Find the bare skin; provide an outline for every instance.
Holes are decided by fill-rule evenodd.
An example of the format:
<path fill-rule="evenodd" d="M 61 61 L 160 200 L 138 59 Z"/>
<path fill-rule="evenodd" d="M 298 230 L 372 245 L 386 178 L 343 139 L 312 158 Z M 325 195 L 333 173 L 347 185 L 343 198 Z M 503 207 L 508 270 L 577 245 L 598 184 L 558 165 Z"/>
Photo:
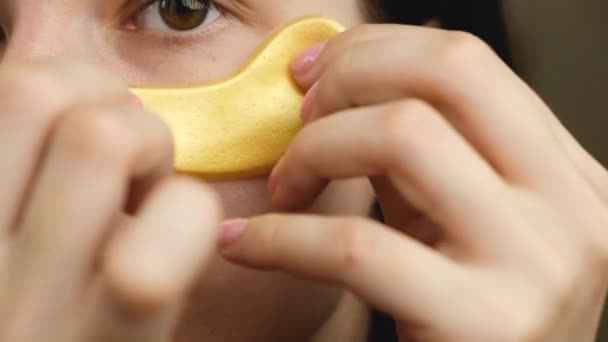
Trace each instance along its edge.
<path fill-rule="evenodd" d="M 274 203 L 282 209 L 304 208 L 331 179 L 370 176 L 385 216 L 385 224 L 354 217 L 321 217 L 313 215 L 270 215 L 224 222 L 222 237 L 223 254 L 232 261 L 255 267 L 279 269 L 345 285 L 371 304 L 394 316 L 401 341 L 594 341 L 607 289 L 608 239 L 608 172 L 576 142 L 546 105 L 479 39 L 465 33 L 395 25 L 374 25 L 357 27 L 330 41 L 322 51 L 312 48 L 293 64 L 295 77 L 308 94 L 302 115 L 307 125 L 293 141 L 285 157 L 276 166 L 269 181 Z"/>
<path fill-rule="evenodd" d="M 403 341 L 490 341 L 592 341 L 606 291 L 608 174 L 570 136 L 547 107 L 484 45 L 471 36 L 434 29 L 376 25 L 356 27 L 293 63 L 294 77 L 308 94 L 302 114 L 306 125 L 268 181 L 269 195 L 265 179 L 208 185 L 172 174 L 172 139 L 163 123 L 136 105 L 127 90 L 127 83 L 169 83 L 208 80 L 225 75 L 238 66 L 270 30 L 293 16 L 314 13 L 335 17 L 349 27 L 364 21 L 356 1 L 217 1 L 228 11 L 193 34 L 170 34 L 151 10 L 139 17 L 122 7 L 122 1 L 72 0 L 49 2 L 7 0 L 0 2 L 0 20 L 8 38 L 0 68 L 0 162 L 11 167 L 0 175 L 0 332 L 0 341 L 306 341 L 363 340 L 367 328 L 365 307 L 343 287 L 395 317 Z M 386 226 L 364 219 L 372 197 L 368 176 L 386 214 Z M 306 210 L 307 215 L 263 215 L 276 209 Z M 258 272 L 255 268 L 283 270 L 293 274 Z"/>
<path fill-rule="evenodd" d="M 137 157 L 135 151 L 122 161 L 111 156 L 125 148 L 119 144 L 106 146 L 108 140 L 120 141 L 120 135 L 133 130 L 126 139 L 148 136 L 160 137 L 132 143 L 141 151 L 171 151 L 171 140 L 164 127 L 151 115 L 134 106 L 126 89 L 127 84 L 157 84 L 207 81 L 225 76 L 238 67 L 266 36 L 280 24 L 297 16 L 316 13 L 336 18 L 349 27 L 363 20 L 356 1 L 221 1 L 216 4 L 225 8 L 225 16 L 211 16 L 191 31 L 178 32 L 165 25 L 156 10 L 139 11 L 135 1 L 108 0 L 32 1 L 1 0 L 0 5 L 0 24 L 6 33 L 0 70 L 0 84 L 3 90 L 0 126 L 2 145 L 10 148 L 1 152 L 2 165 L 13 165 L 10 172 L 2 175 L 1 212 L 10 212 L 19 206 L 28 206 L 42 171 L 54 162 L 47 158 L 51 150 L 69 150 L 72 143 L 85 139 L 90 150 L 80 151 L 74 162 L 55 166 L 62 175 L 81 164 L 94 165 L 102 159 L 104 165 L 115 166 L 116 182 L 153 175 L 149 189 L 155 189 L 174 177 L 169 174 L 169 152 L 136 175 L 121 168 L 120 164 Z M 197 205 L 184 209 L 183 217 L 193 216 L 190 229 L 197 229 L 197 253 L 192 252 L 189 268 L 170 286 L 181 289 L 168 298 L 157 298 L 153 300 L 171 303 L 184 296 L 182 292 L 191 287 L 190 300 L 182 301 L 185 311 L 174 341 L 277 341 L 305 339 L 315 334 L 336 311 L 343 294 L 341 289 L 279 273 L 260 272 L 229 264 L 214 252 L 215 229 L 221 218 L 251 216 L 268 212 L 273 209 L 264 178 L 209 185 L 212 190 L 200 190 L 197 186 L 181 191 L 178 198 L 157 213 L 159 217 L 186 201 Z M 3 230 L 17 233 L 2 243 L 2 250 L 19 250 L 19 262 L 12 255 L 9 262 L 32 271 L 32 282 L 50 285 L 19 292 L 22 299 L 41 298 L 40 307 L 30 308 L 20 298 L 16 306 L 1 314 L 15 317 L 1 321 L 15 329 L 0 329 L 4 332 L 21 333 L 21 321 L 28 325 L 37 314 L 29 312 L 48 307 L 58 308 L 67 305 L 52 295 L 55 287 L 46 280 L 47 276 L 24 255 L 43 252 L 49 269 L 61 269 L 64 278 L 83 276 L 63 267 L 65 255 L 52 256 L 56 247 L 25 246 L 13 247 L 24 228 L 10 217 L 4 217 Z M 372 195 L 365 181 L 338 183 L 314 204 L 309 210 L 320 213 L 366 215 Z M 97 180 L 103 173 L 98 172 L 84 179 L 62 179 L 58 192 L 66 188 L 79 189 L 74 199 L 61 204 L 70 209 L 63 220 L 77 222 L 76 215 L 90 216 L 89 210 L 77 207 L 73 201 L 85 197 L 96 197 L 91 206 L 100 207 L 102 202 L 115 207 L 126 190 L 116 190 L 111 201 L 95 189 L 107 185 Z M 96 227 L 76 223 L 64 230 L 95 230 L 89 249 L 108 231 L 116 229 L 113 224 Z M 95 130 L 96 118 L 110 113 L 117 132 Z M 44 216 L 56 210 L 57 198 L 53 195 L 48 204 L 40 204 L 32 214 Z M 71 245 L 78 236 L 66 235 L 60 241 L 42 240 L 42 246 Z M 125 124 L 124 111 L 135 112 L 133 121 L 152 121 L 151 125 Z M 162 254 L 153 258 L 136 257 L 140 262 L 153 268 Z M 90 123 L 64 118 L 77 116 L 81 112 L 92 118 Z M 131 287 L 144 282 L 131 274 L 128 280 Z M 12 271 L 3 271 L 2 279 L 14 279 Z M 71 67 L 72 63 L 56 60 L 78 60 L 82 67 Z M 28 328 L 27 333 L 42 333 L 45 328 L 41 325 L 38 330 Z M 35 224 L 34 231 L 47 229 L 46 224 Z M 220 204 L 213 204 L 210 193 L 216 193 Z M 119 298 L 118 302 L 133 305 L 129 298 Z M 160 250 L 171 250 L 171 246 L 150 246 Z M 80 266 L 90 264 L 90 260 L 82 258 Z M 65 143 L 62 135 L 75 136 Z M 41 157 L 45 163 L 38 165 L 33 162 Z M 195 274 L 193 265 L 201 265 Z M 197 201 L 187 196 L 199 196 Z"/>

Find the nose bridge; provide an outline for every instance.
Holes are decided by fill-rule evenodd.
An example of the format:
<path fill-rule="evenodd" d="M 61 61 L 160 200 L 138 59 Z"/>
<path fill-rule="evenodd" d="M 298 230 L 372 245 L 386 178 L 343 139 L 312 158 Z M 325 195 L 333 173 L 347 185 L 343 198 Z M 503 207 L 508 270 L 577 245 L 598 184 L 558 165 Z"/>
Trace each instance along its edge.
<path fill-rule="evenodd" d="M 79 36 L 85 33 L 78 28 L 78 16 L 68 15 L 69 11 L 60 10 L 55 7 L 62 1 L 57 1 L 56 6 L 49 6 L 50 1 L 29 2 L 23 1 L 24 6 L 16 11 L 13 28 L 8 36 L 8 42 L 3 58 L 4 63 L 13 60 L 18 61 L 68 55 L 72 56 L 81 54 L 85 47 L 86 40 Z M 39 6 L 27 6 L 35 3 Z"/>

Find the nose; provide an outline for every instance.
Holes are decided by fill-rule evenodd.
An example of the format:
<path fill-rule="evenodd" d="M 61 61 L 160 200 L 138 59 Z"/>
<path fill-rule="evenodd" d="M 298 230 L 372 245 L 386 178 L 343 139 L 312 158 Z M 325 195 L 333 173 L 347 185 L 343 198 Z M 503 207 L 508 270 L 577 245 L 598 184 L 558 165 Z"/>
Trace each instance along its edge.
<path fill-rule="evenodd" d="M 2 63 L 54 57 L 82 57 L 93 54 L 94 49 L 92 35 L 94 25 L 86 19 L 77 16 L 64 14 L 59 11 L 48 8 L 46 12 L 41 5 L 37 10 L 21 11 L 14 19 L 13 29 L 9 32 L 6 48 L 2 57 Z"/>

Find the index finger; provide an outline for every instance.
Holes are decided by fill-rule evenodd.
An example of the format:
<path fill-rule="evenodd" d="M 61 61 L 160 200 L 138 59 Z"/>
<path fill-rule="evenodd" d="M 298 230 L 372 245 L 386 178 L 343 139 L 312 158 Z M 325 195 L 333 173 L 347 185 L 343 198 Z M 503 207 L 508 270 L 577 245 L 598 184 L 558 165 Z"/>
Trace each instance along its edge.
<path fill-rule="evenodd" d="M 401 25 L 391 24 L 374 25 L 368 24 L 354 27 L 339 34 L 324 45 L 322 49 L 322 52 L 314 62 L 314 64 L 310 70 L 303 74 L 296 72 L 297 68 L 294 68 L 294 77 L 296 81 L 302 89 L 307 90 L 317 81 L 329 63 L 344 52 L 344 48 L 354 44 L 378 39 L 388 37 L 394 34 L 396 28 L 401 28 Z M 417 27 L 412 27 L 412 30 L 416 31 Z"/>
<path fill-rule="evenodd" d="M 556 179 L 576 181 L 576 176 L 560 148 L 554 135 L 543 118 L 548 110 L 536 94 L 505 65 L 485 43 L 471 35 L 459 32 L 449 32 L 435 29 L 403 27 L 392 28 L 393 33 L 374 40 L 353 41 L 344 39 L 329 42 L 325 52 L 328 57 L 321 56 L 317 64 L 308 74 L 317 78 L 317 85 L 306 102 L 312 104 L 308 117 L 312 119 L 352 107 L 371 105 L 411 97 L 422 99 L 437 107 L 456 128 L 510 181 L 515 184 L 555 191 Z"/>
<path fill-rule="evenodd" d="M 223 226 L 224 236 L 221 253 L 230 261 L 252 267 L 264 269 L 278 269 L 316 279 L 338 283 L 351 289 L 365 301 L 401 319 L 409 319 L 419 323 L 434 316 L 433 310 L 440 302 L 452 300 L 449 293 L 458 287 L 459 271 L 452 262 L 425 246 L 385 226 L 365 219 L 345 217 L 333 218 L 299 215 L 268 215 L 248 220 L 227 221 Z M 235 230 L 241 229 L 240 235 L 235 235 Z M 453 287 L 445 286 L 449 281 Z"/>

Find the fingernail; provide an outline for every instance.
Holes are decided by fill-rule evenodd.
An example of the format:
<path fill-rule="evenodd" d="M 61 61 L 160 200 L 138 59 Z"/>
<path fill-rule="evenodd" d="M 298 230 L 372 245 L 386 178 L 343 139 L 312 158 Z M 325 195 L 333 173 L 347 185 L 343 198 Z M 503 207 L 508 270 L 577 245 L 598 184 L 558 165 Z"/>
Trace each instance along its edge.
<path fill-rule="evenodd" d="M 233 243 L 238 240 L 245 230 L 248 223 L 247 219 L 238 218 L 225 221 L 220 224 L 220 246 L 225 247 Z"/>
<path fill-rule="evenodd" d="M 306 123 L 310 120 L 313 112 L 314 106 L 314 102 L 316 98 L 318 90 L 318 83 L 315 83 L 309 90 L 306 95 L 302 107 L 301 116 L 302 122 Z"/>
<path fill-rule="evenodd" d="M 131 95 L 132 101 L 135 106 L 139 108 L 144 108 L 144 104 L 142 100 L 136 95 L 133 93 L 131 93 Z"/>
<path fill-rule="evenodd" d="M 309 72 L 317 61 L 326 44 L 327 43 L 323 42 L 310 47 L 300 54 L 298 58 L 292 63 L 292 68 L 293 72 L 297 75 L 303 75 Z"/>

